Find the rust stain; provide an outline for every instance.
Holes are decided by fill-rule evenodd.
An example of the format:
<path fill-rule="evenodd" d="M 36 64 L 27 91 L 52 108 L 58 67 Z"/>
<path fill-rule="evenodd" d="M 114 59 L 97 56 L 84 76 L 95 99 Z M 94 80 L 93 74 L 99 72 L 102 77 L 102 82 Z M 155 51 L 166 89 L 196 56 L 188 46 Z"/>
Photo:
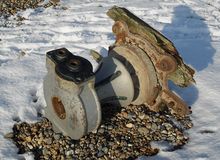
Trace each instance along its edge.
<path fill-rule="evenodd" d="M 57 97 L 53 97 L 52 100 L 53 107 L 56 114 L 60 119 L 65 119 L 66 117 L 66 112 L 63 104 L 61 100 Z"/>

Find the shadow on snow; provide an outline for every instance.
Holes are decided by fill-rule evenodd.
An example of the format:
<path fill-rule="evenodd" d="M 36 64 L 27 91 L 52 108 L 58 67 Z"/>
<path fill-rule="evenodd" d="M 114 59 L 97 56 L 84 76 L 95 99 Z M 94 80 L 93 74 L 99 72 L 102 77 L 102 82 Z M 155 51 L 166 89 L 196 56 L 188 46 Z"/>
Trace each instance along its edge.
<path fill-rule="evenodd" d="M 166 24 L 162 32 L 166 37 L 173 41 L 176 47 L 180 53 L 185 63 L 190 65 L 198 72 L 203 70 L 208 67 L 208 65 L 213 63 L 213 57 L 215 53 L 215 49 L 211 46 L 211 39 L 210 32 L 207 25 L 202 17 L 195 13 L 190 7 L 182 5 L 178 5 L 180 6 L 175 7 L 173 13 L 174 15 L 170 24 Z M 175 85 L 171 82 L 168 83 L 171 89 L 182 97 L 187 104 L 192 105 L 198 98 L 199 93 L 197 88 L 193 85 L 187 88 L 183 89 Z"/>

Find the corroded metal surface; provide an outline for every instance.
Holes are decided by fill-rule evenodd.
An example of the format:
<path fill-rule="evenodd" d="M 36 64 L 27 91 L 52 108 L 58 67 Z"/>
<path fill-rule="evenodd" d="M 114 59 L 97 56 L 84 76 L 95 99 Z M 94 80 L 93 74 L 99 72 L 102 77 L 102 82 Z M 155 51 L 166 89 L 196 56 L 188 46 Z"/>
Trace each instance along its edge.
<path fill-rule="evenodd" d="M 133 66 L 134 70 L 134 77 L 136 77 L 135 83 L 139 82 L 139 92 L 137 97 L 138 101 L 134 100 L 132 104 L 137 104 L 145 103 L 153 110 L 157 112 L 169 108 L 174 113 L 180 116 L 184 116 L 189 114 L 190 110 L 186 103 L 168 88 L 168 80 L 172 80 L 176 84 L 183 87 L 188 85 L 194 82 L 193 76 L 194 72 L 191 68 L 184 63 L 173 45 L 168 39 L 141 20 L 126 9 L 117 7 L 113 7 L 113 8 L 109 10 L 107 14 L 116 21 L 112 28 L 113 32 L 116 36 L 116 40 L 115 44 L 111 48 L 109 54 L 113 54 L 113 56 L 120 57 L 125 59 Z M 156 76 L 158 78 L 151 78 Z M 147 58 L 147 64 L 145 63 Z M 149 68 L 154 68 L 153 70 Z M 140 100 L 138 98 L 142 97 Z M 124 49 L 117 49 L 122 48 Z"/>
<path fill-rule="evenodd" d="M 53 128 L 56 132 L 61 132 L 65 135 L 67 135 L 74 139 L 79 139 L 84 135 L 88 133 L 96 130 L 100 123 L 101 119 L 101 111 L 99 102 L 94 88 L 95 78 L 92 71 L 92 66 L 89 61 L 81 57 L 75 56 L 66 49 L 62 48 L 57 50 L 51 51 L 47 53 L 46 63 L 48 72 L 44 80 L 44 94 L 47 105 L 45 112 L 45 116 L 52 122 Z"/>
<path fill-rule="evenodd" d="M 61 100 L 57 97 L 53 97 L 52 100 L 52 104 L 55 112 L 60 119 L 65 119 L 66 117 L 66 112 L 63 104 Z"/>
<path fill-rule="evenodd" d="M 194 70 L 185 64 L 179 54 L 172 42 L 156 30 L 139 18 L 126 9 L 115 6 L 114 5 L 107 13 L 107 15 L 115 21 L 115 22 L 120 21 L 118 24 L 116 23 L 116 28 L 118 28 L 116 32 L 120 32 L 119 33 L 115 33 L 117 36 L 118 40 L 123 41 L 127 38 L 123 35 L 127 34 L 126 30 L 135 35 L 138 35 L 138 38 L 133 36 L 134 39 L 139 41 L 136 43 L 138 41 L 130 41 L 137 44 L 141 46 L 139 47 L 144 47 L 144 50 L 149 51 L 153 50 L 153 55 L 150 55 L 152 53 L 148 53 L 151 58 L 153 62 L 156 57 L 153 56 L 162 55 L 170 55 L 176 60 L 177 64 L 177 68 L 173 73 L 168 75 L 170 76 L 168 78 L 174 82 L 176 84 L 183 87 L 190 85 L 194 80 L 193 78 Z M 124 23 L 128 26 L 121 25 L 120 23 Z M 115 32 L 114 26 L 113 28 L 113 32 Z"/>

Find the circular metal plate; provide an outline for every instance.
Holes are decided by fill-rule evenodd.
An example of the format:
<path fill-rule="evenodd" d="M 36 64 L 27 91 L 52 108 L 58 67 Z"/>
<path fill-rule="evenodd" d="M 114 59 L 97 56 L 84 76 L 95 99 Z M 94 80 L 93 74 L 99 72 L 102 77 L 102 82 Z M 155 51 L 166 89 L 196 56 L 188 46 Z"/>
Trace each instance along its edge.
<path fill-rule="evenodd" d="M 110 50 L 109 54 L 114 57 L 120 60 L 128 69 L 131 75 L 135 88 L 135 95 L 132 104 L 137 105 L 139 105 L 145 103 L 149 104 L 153 104 L 158 94 L 158 84 L 157 77 L 154 66 L 147 54 L 142 50 L 139 48 L 135 46 L 129 45 L 130 46 L 122 45 L 121 46 L 117 46 Z"/>

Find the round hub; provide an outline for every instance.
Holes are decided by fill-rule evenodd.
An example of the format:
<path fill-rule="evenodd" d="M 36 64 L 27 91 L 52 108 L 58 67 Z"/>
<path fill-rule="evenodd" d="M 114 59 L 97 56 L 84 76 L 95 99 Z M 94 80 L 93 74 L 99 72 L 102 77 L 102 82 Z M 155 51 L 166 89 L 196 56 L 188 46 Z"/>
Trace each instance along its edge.
<path fill-rule="evenodd" d="M 155 69 L 150 59 L 144 51 L 139 48 L 135 46 L 129 45 L 130 46 L 123 45 L 121 46 L 117 46 L 110 50 L 109 54 L 114 57 L 120 60 L 126 67 L 130 73 L 130 74 L 132 78 L 135 90 L 135 93 L 132 104 L 137 105 L 139 105 L 145 103 L 149 104 L 153 104 L 158 94 L 159 89 L 158 88 L 157 76 L 155 70 Z"/>

